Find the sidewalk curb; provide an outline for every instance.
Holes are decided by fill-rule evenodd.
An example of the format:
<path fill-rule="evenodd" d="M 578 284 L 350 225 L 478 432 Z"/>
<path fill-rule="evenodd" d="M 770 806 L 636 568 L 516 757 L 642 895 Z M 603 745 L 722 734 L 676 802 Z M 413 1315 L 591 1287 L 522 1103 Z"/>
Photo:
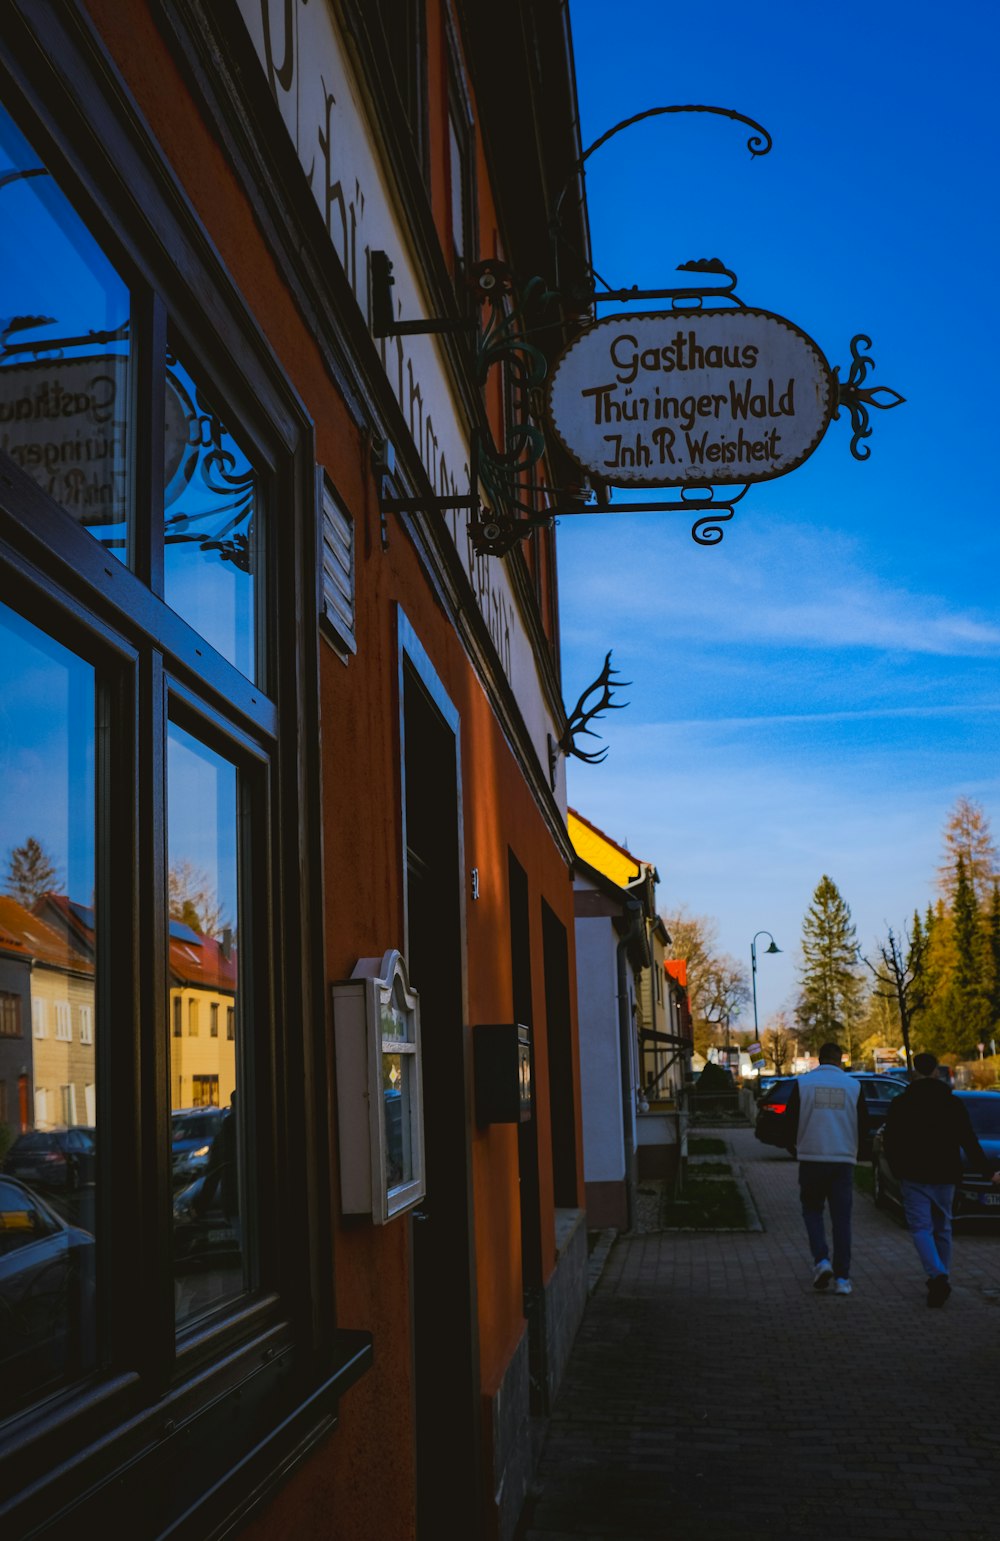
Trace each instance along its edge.
<path fill-rule="evenodd" d="M 602 1231 L 598 1240 L 588 1260 L 587 1292 L 589 1297 L 594 1293 L 598 1285 L 611 1250 L 618 1236 L 618 1230 L 610 1228 Z"/>

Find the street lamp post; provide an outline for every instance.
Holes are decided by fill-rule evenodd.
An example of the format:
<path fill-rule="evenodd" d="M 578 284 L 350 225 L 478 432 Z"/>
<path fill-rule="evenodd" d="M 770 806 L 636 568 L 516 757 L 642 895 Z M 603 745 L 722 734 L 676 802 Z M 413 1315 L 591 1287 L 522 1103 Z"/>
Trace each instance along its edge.
<path fill-rule="evenodd" d="M 769 954 L 776 954 L 781 952 L 770 932 L 762 929 L 754 935 L 751 944 L 752 977 L 755 1041 L 759 1042 L 758 1014 L 756 985 L 757 963 L 756 940 L 763 935 L 767 935 L 770 943 L 765 952 Z"/>

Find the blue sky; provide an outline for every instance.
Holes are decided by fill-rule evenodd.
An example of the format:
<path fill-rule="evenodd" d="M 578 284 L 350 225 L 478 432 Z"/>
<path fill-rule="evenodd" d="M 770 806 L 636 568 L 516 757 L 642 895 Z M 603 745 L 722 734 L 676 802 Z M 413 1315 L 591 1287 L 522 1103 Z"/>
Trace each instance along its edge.
<path fill-rule="evenodd" d="M 588 162 L 588 194 L 595 264 L 612 285 L 668 286 L 679 261 L 716 255 L 737 272 L 743 302 L 789 317 L 846 373 L 854 334 L 870 336 L 876 370 L 866 383 L 898 389 L 907 405 L 874 416 L 870 461 L 853 460 L 846 416 L 799 471 L 750 489 L 717 548 L 695 546 L 683 515 L 563 518 L 558 533 L 565 697 L 571 703 L 612 648 L 630 706 L 603 724 L 610 755 L 600 768 L 569 762 L 570 802 L 661 870 L 660 906 L 716 916 L 721 947 L 747 963 L 753 933 L 771 930 L 784 954 L 759 961 L 760 1017 L 794 999 L 801 921 L 819 877 L 828 872 L 851 907 L 863 948 L 931 899 L 944 821 L 960 793 L 980 801 L 1000 834 L 1000 532 L 989 471 L 1000 334 L 989 269 L 997 239 L 995 78 L 999 29 L 993 6 L 961 0 L 946 13 L 921 3 L 828 7 L 778 0 L 757 14 L 727 0 L 693 13 L 645 0 L 622 0 L 611 25 L 604 0 L 571 0 L 584 146 L 622 118 L 657 104 L 702 103 L 737 109 L 766 125 L 774 140 L 772 153 L 752 161 L 741 125 L 703 115 L 659 117 L 621 133 Z"/>

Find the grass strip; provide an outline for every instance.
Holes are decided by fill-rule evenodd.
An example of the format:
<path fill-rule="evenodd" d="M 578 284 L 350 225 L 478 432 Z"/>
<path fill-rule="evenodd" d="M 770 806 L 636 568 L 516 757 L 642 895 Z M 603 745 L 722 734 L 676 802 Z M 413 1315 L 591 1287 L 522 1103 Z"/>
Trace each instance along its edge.
<path fill-rule="evenodd" d="M 688 1173 L 679 1196 L 665 1194 L 659 1217 L 662 1228 L 726 1229 L 746 1229 L 747 1217 L 743 1199 L 735 1182 L 724 1178 L 709 1177 L 705 1178 Z"/>

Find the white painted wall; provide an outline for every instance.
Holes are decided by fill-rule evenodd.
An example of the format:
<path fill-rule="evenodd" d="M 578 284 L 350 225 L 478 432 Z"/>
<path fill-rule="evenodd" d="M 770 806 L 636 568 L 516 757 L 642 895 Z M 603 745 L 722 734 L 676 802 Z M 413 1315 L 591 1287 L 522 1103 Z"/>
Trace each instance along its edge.
<path fill-rule="evenodd" d="M 580 1037 L 581 1089 L 584 1144 L 584 1177 L 587 1182 L 621 1181 L 624 1177 L 622 1110 L 616 965 L 617 934 L 609 917 L 576 919 L 578 1007 Z"/>
<path fill-rule="evenodd" d="M 342 264 L 363 315 L 369 321 L 369 252 L 384 250 L 393 264 L 393 296 L 399 318 L 417 319 L 431 314 L 407 229 L 379 147 L 377 132 L 329 0 L 285 8 L 275 0 L 236 0 L 330 237 L 331 251 Z M 389 383 L 399 402 L 431 484 L 439 496 L 469 492 L 469 427 L 459 406 L 444 345 L 434 335 L 387 338 L 378 343 Z M 533 647 L 503 560 L 475 554 L 468 539 L 466 511 L 450 511 L 444 515 L 543 767 L 548 767 L 548 735 L 560 736 L 546 704 Z M 558 757 L 555 797 L 566 814 L 565 759 Z"/>

